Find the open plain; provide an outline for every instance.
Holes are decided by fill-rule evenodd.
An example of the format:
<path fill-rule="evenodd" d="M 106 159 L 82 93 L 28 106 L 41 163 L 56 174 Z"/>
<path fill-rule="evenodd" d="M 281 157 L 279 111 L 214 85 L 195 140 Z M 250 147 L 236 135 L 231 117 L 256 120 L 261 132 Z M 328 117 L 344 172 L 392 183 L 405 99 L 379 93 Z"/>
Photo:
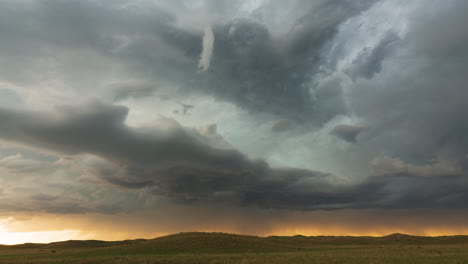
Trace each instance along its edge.
<path fill-rule="evenodd" d="M 207 263 L 211 264 L 286 263 L 344 263 L 356 264 L 363 263 L 412 263 L 416 264 L 447 263 L 468 263 L 468 236 L 422 237 L 395 234 L 383 237 L 360 237 L 342 236 L 338 237 L 328 236 L 307 237 L 303 236 L 281 237 L 277 236 L 265 237 L 246 236 L 220 233 L 182 233 L 173 235 L 146 240 L 132 240 L 108 242 L 92 240 L 84 241 L 68 241 L 45 244 L 26 244 L 0 247 L 0 264 L 70 264 L 74 263 L 83 264 L 148 264 Z"/>

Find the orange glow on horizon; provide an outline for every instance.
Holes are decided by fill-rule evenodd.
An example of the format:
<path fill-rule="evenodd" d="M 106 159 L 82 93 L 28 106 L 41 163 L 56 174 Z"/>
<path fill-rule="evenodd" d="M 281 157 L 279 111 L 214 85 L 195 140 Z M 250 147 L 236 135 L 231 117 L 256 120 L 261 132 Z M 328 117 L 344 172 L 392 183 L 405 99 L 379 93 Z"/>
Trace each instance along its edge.
<path fill-rule="evenodd" d="M 0 244 L 45 243 L 69 240 L 85 240 L 92 239 L 112 241 L 143 238 L 150 239 L 180 232 L 220 232 L 245 235 L 268 236 L 292 236 L 296 235 L 311 236 L 372 236 L 376 237 L 399 233 L 420 236 L 437 236 L 468 235 L 468 224 L 464 224 L 467 216 L 464 212 L 449 212 L 419 211 L 411 215 L 406 212 L 393 211 L 388 213 L 379 211 L 348 211 L 318 212 L 270 215 L 263 218 L 255 218 L 248 214 L 237 214 L 217 215 L 210 211 L 201 211 L 198 215 L 190 211 L 173 212 L 163 211 L 163 214 L 143 212 L 132 214 L 105 215 L 101 214 L 71 215 L 53 215 L 49 214 L 33 215 L 18 215 L 14 217 L 0 218 Z"/>
<path fill-rule="evenodd" d="M 361 236 L 380 237 L 389 235 L 399 233 L 416 236 L 427 236 L 431 237 L 442 236 L 468 235 L 468 229 L 464 228 L 463 229 L 455 228 L 427 229 L 422 231 L 414 232 L 405 229 L 389 228 L 382 227 L 375 230 L 370 231 L 354 230 L 343 228 L 309 228 L 311 229 L 304 228 L 290 228 L 282 230 L 278 230 L 265 236 L 292 236 L 296 235 L 311 236 Z"/>
<path fill-rule="evenodd" d="M 81 231 L 73 230 L 51 231 L 27 232 L 10 232 L 1 227 L 0 228 L 0 244 L 5 245 L 11 245 L 27 243 L 47 243 L 66 240 L 85 240 L 93 238 L 88 235 L 82 235 Z"/>
<path fill-rule="evenodd" d="M 141 238 L 150 239 L 171 234 L 172 233 L 159 233 L 157 236 L 151 235 L 144 237 L 131 237 L 130 233 L 126 235 L 123 233 L 116 235 L 115 233 L 103 234 L 90 234 L 77 230 L 38 231 L 36 232 L 11 232 L 0 225 L 0 244 L 5 245 L 10 245 L 28 243 L 46 243 L 70 240 L 86 240 L 90 239 L 107 240 L 120 240 Z M 441 236 L 464 235 L 468 235 L 468 229 L 459 230 L 441 229 L 440 230 L 434 229 L 425 231 L 424 234 L 407 232 L 396 229 L 385 229 L 377 231 L 363 232 L 342 229 L 330 229 L 319 231 L 321 228 L 301 229 L 288 228 L 284 230 L 267 233 L 259 236 L 292 236 L 296 235 L 311 236 L 366 236 L 377 237 L 389 235 L 395 233 L 402 233 L 410 235 L 425 236 Z M 194 232 L 221 232 L 248 235 L 253 235 L 229 231 L 214 230 L 194 230 Z"/>

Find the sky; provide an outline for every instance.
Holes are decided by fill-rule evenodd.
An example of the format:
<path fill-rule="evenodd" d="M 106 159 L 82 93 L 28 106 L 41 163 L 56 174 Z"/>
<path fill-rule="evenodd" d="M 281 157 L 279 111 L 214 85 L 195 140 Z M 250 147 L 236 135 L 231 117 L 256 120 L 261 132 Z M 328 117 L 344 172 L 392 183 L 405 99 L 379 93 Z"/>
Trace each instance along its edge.
<path fill-rule="evenodd" d="M 185 231 L 210 231 L 257 235 L 386 235 L 397 232 L 418 235 L 443 235 L 468 234 L 468 48 L 468 0 L 290 0 L 79 0 L 2 0 L 0 4 L 0 244 L 81 239 L 112 240 L 155 237 Z"/>

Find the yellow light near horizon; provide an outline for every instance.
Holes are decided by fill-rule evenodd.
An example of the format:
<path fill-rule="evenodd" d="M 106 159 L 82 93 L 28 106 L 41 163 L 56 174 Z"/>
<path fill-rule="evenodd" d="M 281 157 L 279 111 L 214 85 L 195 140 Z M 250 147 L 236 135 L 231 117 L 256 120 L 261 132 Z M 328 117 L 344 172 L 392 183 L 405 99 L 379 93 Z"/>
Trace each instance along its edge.
<path fill-rule="evenodd" d="M 276 224 L 265 227 L 254 220 L 252 228 L 244 229 L 242 225 L 223 219 L 207 224 L 201 223 L 195 219 L 193 225 L 189 222 L 175 223 L 174 225 L 166 219 L 159 221 L 153 221 L 153 219 L 161 219 L 160 215 L 139 213 L 133 214 L 105 215 L 101 214 L 88 214 L 79 216 L 73 215 L 36 215 L 16 216 L 0 218 L 0 244 L 10 245 L 30 242 L 37 243 L 45 243 L 69 240 L 85 240 L 94 239 L 112 241 L 141 238 L 150 239 L 175 233 L 196 231 L 219 232 L 247 235 L 268 236 L 276 235 L 289 236 L 299 235 L 310 236 L 344 236 L 348 235 L 355 236 L 384 236 L 394 233 L 402 233 L 410 235 L 425 236 L 468 235 L 468 225 L 464 224 L 465 215 L 457 216 L 461 220 L 453 222 L 454 217 L 445 219 L 451 219 L 452 223 L 442 225 L 437 216 L 450 214 L 433 213 L 423 216 L 428 219 L 434 219 L 435 223 L 425 223 L 419 218 L 408 218 L 412 221 L 395 221 L 401 218 L 393 218 L 395 223 L 390 224 L 377 218 L 374 224 L 363 224 L 359 222 L 360 218 L 366 219 L 378 213 L 367 214 L 363 212 L 364 217 L 351 217 L 345 213 L 335 212 L 314 212 L 297 216 L 297 219 L 311 219 L 310 221 L 282 220 L 271 221 Z M 250 223 L 248 215 L 243 223 Z M 179 214 L 174 217 L 182 218 Z"/>
<path fill-rule="evenodd" d="M 278 227 L 270 232 L 263 234 L 263 236 L 292 236 L 296 235 L 311 236 L 365 236 L 378 237 L 390 235 L 395 233 L 399 233 L 416 236 L 445 236 L 468 235 L 468 228 L 456 226 L 452 227 L 428 227 L 419 229 L 415 229 L 410 227 L 401 228 L 384 226 L 375 226 L 371 227 L 367 230 L 362 228 L 358 229 L 343 225 L 321 225 L 323 226 L 309 227 L 300 226 L 296 227 Z"/>
<path fill-rule="evenodd" d="M 80 240 L 91 239 L 92 237 L 88 236 L 84 236 L 80 231 L 74 230 L 47 231 L 31 232 L 11 232 L 4 226 L 0 225 L 0 244 L 5 245 L 11 245 L 27 243 L 48 243 L 57 241 L 72 240 Z"/>

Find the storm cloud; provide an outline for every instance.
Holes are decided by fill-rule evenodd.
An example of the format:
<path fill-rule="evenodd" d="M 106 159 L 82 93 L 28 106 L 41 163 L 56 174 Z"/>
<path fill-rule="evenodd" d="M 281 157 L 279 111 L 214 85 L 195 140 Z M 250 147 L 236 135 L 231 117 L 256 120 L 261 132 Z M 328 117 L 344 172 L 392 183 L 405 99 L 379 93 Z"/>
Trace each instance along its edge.
<path fill-rule="evenodd" d="M 326 209 L 391 207 L 402 208 L 417 206 L 443 206 L 464 207 L 468 197 L 464 190 L 468 184 L 462 168 L 449 170 L 454 164 L 434 175 L 430 174 L 426 177 L 408 165 L 405 170 L 402 162 L 387 160 L 374 162 L 374 175 L 359 183 L 347 183 L 344 179 L 322 172 L 291 168 L 271 168 L 264 160 L 253 160 L 235 150 L 216 146 L 200 132 L 183 127 L 174 120 L 166 119 L 138 128 L 128 126 L 124 124 L 128 111 L 125 107 L 92 102 L 82 106 L 63 106 L 51 113 L 41 113 L 5 110 L 0 110 L 0 138 L 31 147 L 37 147 L 67 155 L 92 154 L 105 160 L 86 164 L 86 169 L 102 183 L 129 190 L 147 188 L 152 195 L 162 196 L 179 203 L 225 203 L 234 206 L 257 206 L 264 208 L 309 210 Z M 2 160 L 8 170 L 18 173 L 28 170 L 40 173 L 41 166 L 16 156 Z M 442 183 L 445 187 L 442 192 L 437 189 Z M 57 207 L 50 207 L 54 210 L 62 210 Z M 34 200 L 45 201 L 50 199 L 38 199 Z M 46 166 L 50 171 L 55 168 Z"/>
<path fill-rule="evenodd" d="M 107 1 L 95 0 L 75 1 L 55 0 L 21 1 L 6 0 L 0 3 L 0 181 L 0 213 L 89 214 L 129 214 L 181 207 L 210 212 L 220 209 L 242 211 L 245 217 L 254 221 L 267 218 L 261 212 L 300 214 L 348 210 L 465 210 L 468 203 L 468 101 L 467 78 L 468 59 L 467 2 L 462 0 L 416 0 L 411 2 L 396 0 L 328 0 L 194 1 Z"/>
<path fill-rule="evenodd" d="M 1 52 L 4 66 L 8 65 L 7 80 L 30 86 L 44 81 L 33 74 L 40 68 L 45 68 L 52 78 L 58 78 L 53 72 L 58 72 L 74 93 L 86 88 L 76 86 L 76 81 L 91 87 L 103 84 L 116 73 L 138 79 L 152 79 L 161 84 L 179 87 L 178 94 L 206 94 L 235 104 L 252 112 L 266 112 L 284 118 L 301 119 L 313 123 L 322 123 L 346 110 L 344 106 L 335 106 L 335 113 L 324 113 L 323 106 L 315 101 L 335 97 L 341 97 L 340 91 L 316 92 L 316 99 L 309 96 L 310 84 L 324 60 L 323 56 L 341 24 L 370 7 L 376 1 L 291 1 L 288 10 L 288 19 L 295 18 L 284 22 L 282 29 L 269 27 L 274 12 L 281 7 L 279 2 L 269 1 L 253 12 L 254 19 L 227 15 L 225 19 L 215 19 L 216 15 L 209 21 L 190 16 L 188 12 L 199 11 L 200 7 L 195 7 L 185 4 L 158 3 L 149 6 L 145 1 L 132 4 L 122 1 L 107 5 L 99 1 L 82 1 L 75 3 L 58 1 L 40 1 L 30 4 L 8 1 L 4 3 L 2 30 L 9 38 Z M 152 88 L 115 88 L 114 100 L 120 100 L 128 96 L 135 97 L 144 96 L 152 92 Z M 233 4 L 219 4 L 207 3 L 207 7 L 202 10 L 216 14 L 228 13 Z M 203 47 L 207 27 L 211 41 L 208 71 L 208 58 Z M 201 73 L 198 68 L 200 56 L 205 57 L 204 69 Z M 13 22 L 13 17 L 23 15 L 26 19 L 21 23 Z M 40 47 L 36 54 L 27 54 L 34 47 Z M 186 20 L 193 22 L 189 27 Z M 97 76 L 101 72 L 106 76 Z"/>

